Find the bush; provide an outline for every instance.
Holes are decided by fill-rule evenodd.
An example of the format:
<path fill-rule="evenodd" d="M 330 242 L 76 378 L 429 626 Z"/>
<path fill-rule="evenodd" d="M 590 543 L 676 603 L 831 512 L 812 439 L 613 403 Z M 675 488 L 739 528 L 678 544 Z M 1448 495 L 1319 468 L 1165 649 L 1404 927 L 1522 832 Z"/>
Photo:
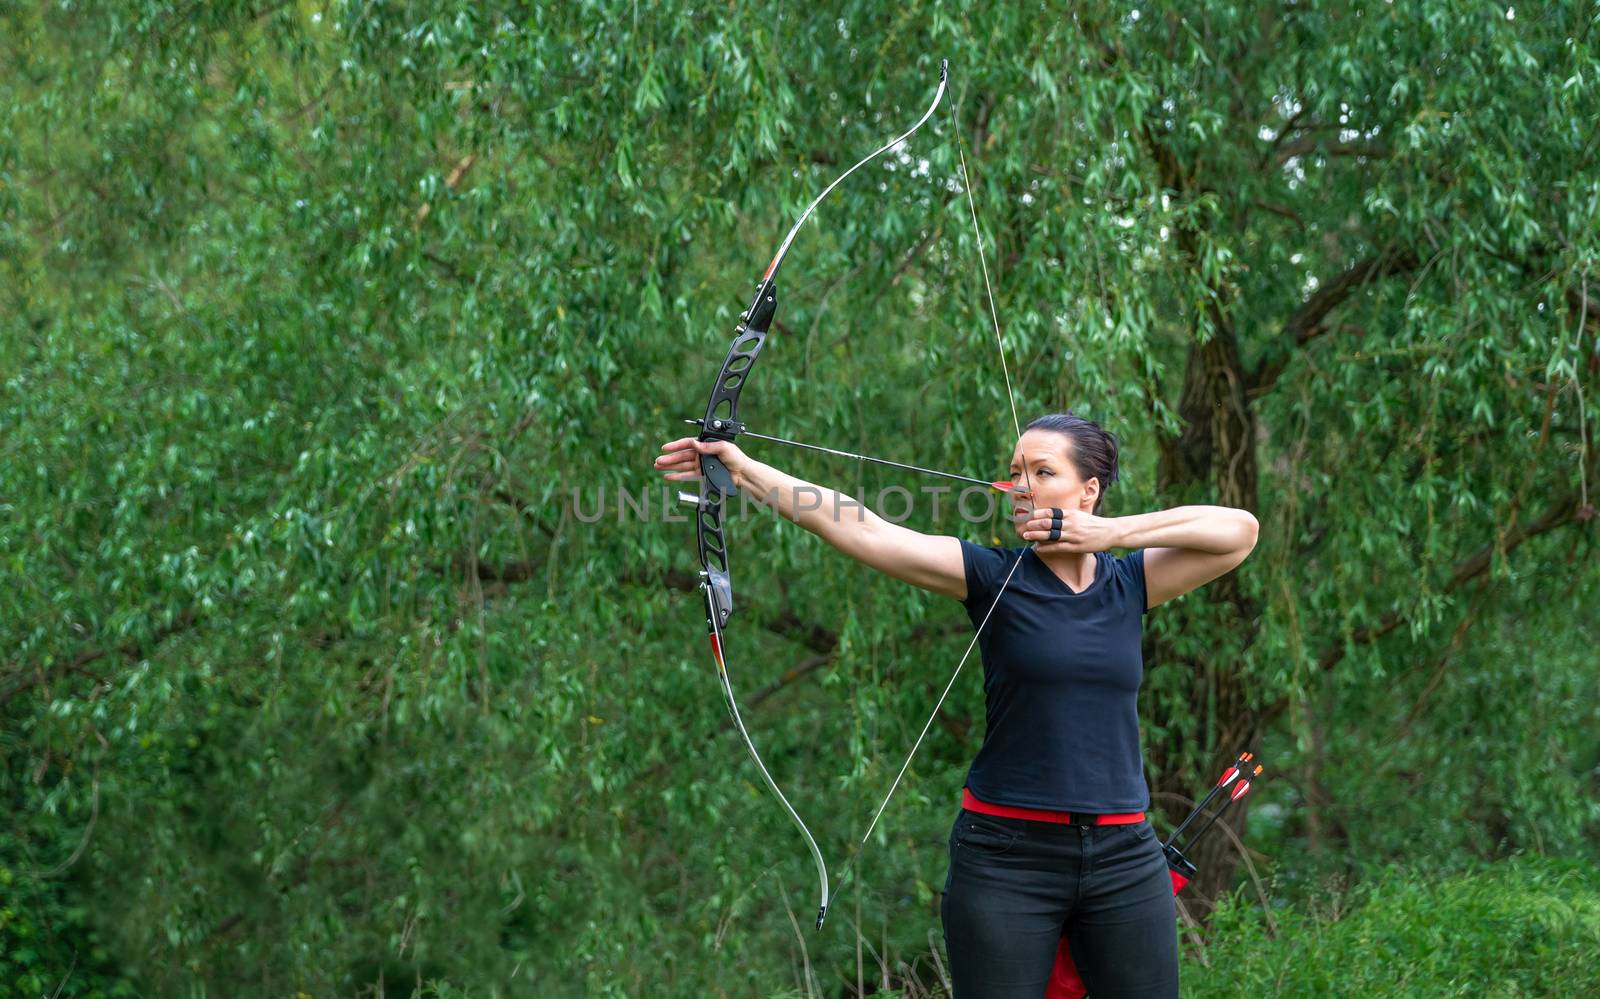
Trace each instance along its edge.
<path fill-rule="evenodd" d="M 1183 970 L 1184 996 L 1339 995 L 1470 996 L 1600 995 L 1600 873 L 1585 863 L 1524 856 L 1435 882 L 1416 870 L 1394 870 L 1334 902 L 1323 915 L 1276 911 L 1274 935 L 1262 910 L 1237 901 L 1220 907 L 1207 934 L 1209 969 L 1196 959 L 1187 959 Z"/>

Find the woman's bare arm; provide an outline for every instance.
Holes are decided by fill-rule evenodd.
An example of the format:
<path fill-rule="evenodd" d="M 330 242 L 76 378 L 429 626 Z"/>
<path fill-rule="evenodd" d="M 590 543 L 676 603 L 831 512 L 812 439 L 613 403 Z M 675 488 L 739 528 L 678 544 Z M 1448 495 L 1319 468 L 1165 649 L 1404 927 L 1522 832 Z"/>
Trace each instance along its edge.
<path fill-rule="evenodd" d="M 885 574 L 927 590 L 960 600 L 966 597 L 965 570 L 959 542 L 955 537 L 924 534 L 885 520 L 848 495 L 803 480 L 745 456 L 736 446 L 725 442 L 702 442 L 687 438 L 664 445 L 655 467 L 668 472 L 668 480 L 698 479 L 698 454 L 714 453 L 725 463 L 741 491 L 794 523 L 816 535 L 841 552 Z"/>
<path fill-rule="evenodd" d="M 1148 608 L 1152 608 L 1192 590 L 1235 569 L 1250 554 L 1258 539 L 1258 522 L 1248 511 L 1218 506 L 1187 506 L 1113 519 L 1117 540 L 1112 547 L 1143 548 Z"/>

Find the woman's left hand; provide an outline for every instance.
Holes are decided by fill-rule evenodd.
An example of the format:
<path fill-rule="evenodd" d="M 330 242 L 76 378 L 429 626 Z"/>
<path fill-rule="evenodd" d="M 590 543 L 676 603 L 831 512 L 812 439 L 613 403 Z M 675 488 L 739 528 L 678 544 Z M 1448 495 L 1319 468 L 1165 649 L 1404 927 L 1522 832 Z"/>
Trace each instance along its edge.
<path fill-rule="evenodd" d="M 1118 546 L 1114 519 L 1100 517 L 1082 510 L 1041 507 L 1017 516 L 1020 535 L 1024 540 L 1037 543 L 1039 552 L 1064 552 L 1081 553 L 1105 551 Z"/>

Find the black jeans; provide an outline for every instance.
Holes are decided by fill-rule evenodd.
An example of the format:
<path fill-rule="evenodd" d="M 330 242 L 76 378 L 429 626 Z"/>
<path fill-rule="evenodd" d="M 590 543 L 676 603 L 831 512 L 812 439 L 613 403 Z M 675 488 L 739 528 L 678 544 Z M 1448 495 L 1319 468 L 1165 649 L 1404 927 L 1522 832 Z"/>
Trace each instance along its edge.
<path fill-rule="evenodd" d="M 1177 929 L 1172 887 L 1161 846 L 1150 823 L 1098 826 L 1070 825 L 1000 817 L 961 810 L 950 837 L 950 868 L 940 909 L 956 999 L 1037 999 L 1044 995 L 1063 933 L 1090 998 L 1153 997 L 1172 999 L 1178 995 Z"/>

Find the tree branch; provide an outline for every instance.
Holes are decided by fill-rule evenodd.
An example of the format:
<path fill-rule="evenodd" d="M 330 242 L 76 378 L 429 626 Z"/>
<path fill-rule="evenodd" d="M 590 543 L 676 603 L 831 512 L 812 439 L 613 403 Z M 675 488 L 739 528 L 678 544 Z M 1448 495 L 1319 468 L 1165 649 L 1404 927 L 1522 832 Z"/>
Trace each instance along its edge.
<path fill-rule="evenodd" d="M 1570 491 L 1548 507 L 1543 515 L 1535 521 L 1512 531 L 1501 541 L 1490 541 L 1457 565 L 1442 592 L 1452 592 L 1484 573 L 1488 569 L 1497 550 L 1507 555 L 1526 541 L 1572 522 L 1580 522 L 1579 493 Z M 1319 658 L 1318 667 L 1326 672 L 1344 658 L 1350 647 L 1372 643 L 1392 631 L 1405 621 L 1405 616 L 1397 611 L 1391 611 L 1376 624 L 1358 629 L 1347 643 L 1341 642 L 1326 649 Z"/>
<path fill-rule="evenodd" d="M 1290 159 L 1314 153 L 1330 156 L 1366 157 L 1373 159 L 1385 159 L 1390 157 L 1391 153 L 1390 149 L 1381 143 L 1363 144 L 1336 142 L 1325 142 L 1314 136 L 1305 135 L 1282 147 L 1277 154 L 1277 161 L 1280 166 L 1284 164 Z"/>
<path fill-rule="evenodd" d="M 1272 360 L 1263 360 L 1249 376 L 1248 396 L 1255 398 L 1269 391 L 1298 349 L 1331 329 L 1326 321 L 1330 313 L 1368 283 L 1389 276 L 1415 271 L 1420 265 L 1419 259 L 1408 250 L 1395 253 L 1383 252 L 1365 258 L 1335 278 L 1325 283 L 1290 316 L 1279 338 L 1279 356 Z"/>
<path fill-rule="evenodd" d="M 192 609 L 185 609 L 176 616 L 171 623 L 155 631 L 148 642 L 143 643 L 131 639 L 115 647 L 84 650 L 65 662 L 52 667 L 37 666 L 33 670 L 34 678 L 26 679 L 0 694 L 0 704 L 5 704 L 27 689 L 46 685 L 53 679 L 69 673 L 78 673 L 93 677 L 99 682 L 105 681 L 84 668 L 90 664 L 107 657 L 115 656 L 132 661 L 148 658 L 152 649 L 170 637 L 193 628 L 198 622 Z"/>

